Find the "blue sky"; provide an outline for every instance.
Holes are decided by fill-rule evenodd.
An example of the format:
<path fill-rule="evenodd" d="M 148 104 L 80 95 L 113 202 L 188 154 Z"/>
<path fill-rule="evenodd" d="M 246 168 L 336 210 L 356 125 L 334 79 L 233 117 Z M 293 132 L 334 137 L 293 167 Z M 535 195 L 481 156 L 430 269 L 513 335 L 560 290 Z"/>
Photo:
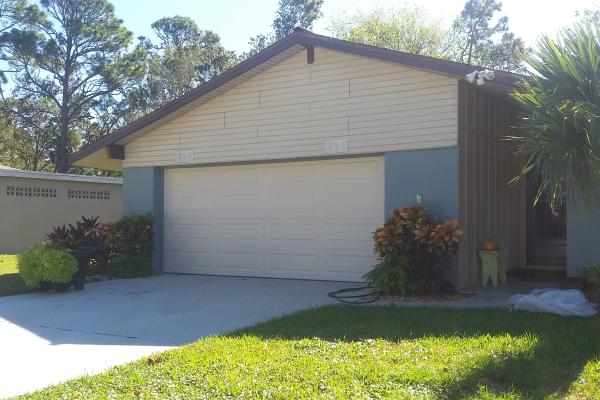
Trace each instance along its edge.
<path fill-rule="evenodd" d="M 183 15 L 193 18 L 202 29 L 210 29 L 219 34 L 225 47 L 240 52 L 246 50 L 248 40 L 251 36 L 269 31 L 278 0 L 113 0 L 117 15 L 124 20 L 125 24 L 137 36 L 141 35 L 152 36 L 150 23 L 165 16 Z M 600 7 L 600 0 L 503 0 L 503 13 L 509 16 L 510 27 L 529 44 L 534 44 L 536 39 L 541 33 L 552 34 L 562 26 L 573 20 L 575 11 L 593 7 Z M 404 4 L 415 4 L 414 1 L 383 0 L 379 1 L 363 0 L 324 0 L 324 16 L 315 26 L 313 30 L 318 33 L 328 34 L 327 28 L 331 20 L 342 14 L 352 14 L 358 11 L 367 11 L 378 5 L 384 7 L 400 6 Z M 464 4 L 464 0 L 420 0 L 418 4 L 429 10 L 432 14 L 450 21 L 460 12 Z"/>

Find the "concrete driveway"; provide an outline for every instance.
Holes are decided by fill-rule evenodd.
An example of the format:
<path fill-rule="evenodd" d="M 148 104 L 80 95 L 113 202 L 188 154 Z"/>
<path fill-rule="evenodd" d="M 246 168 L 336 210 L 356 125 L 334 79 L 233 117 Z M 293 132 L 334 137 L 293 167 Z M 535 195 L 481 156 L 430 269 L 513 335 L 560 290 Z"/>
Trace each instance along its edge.
<path fill-rule="evenodd" d="M 353 285 L 348 283 L 204 276 L 176 275 L 164 275 L 151 278 L 107 281 L 87 285 L 84 291 L 61 294 L 51 293 L 34 293 L 0 298 L 0 398 L 31 391 L 78 376 L 100 372 L 112 366 L 133 360 L 155 352 L 194 341 L 199 338 L 251 324 L 294 311 L 332 302 L 325 294 L 329 291 Z"/>

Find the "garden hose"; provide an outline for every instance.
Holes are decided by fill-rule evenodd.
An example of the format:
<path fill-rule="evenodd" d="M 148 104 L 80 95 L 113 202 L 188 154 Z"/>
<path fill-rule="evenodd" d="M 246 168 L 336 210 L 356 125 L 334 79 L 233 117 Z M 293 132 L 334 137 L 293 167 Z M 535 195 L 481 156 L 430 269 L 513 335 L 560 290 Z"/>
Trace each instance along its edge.
<path fill-rule="evenodd" d="M 380 298 L 380 294 L 377 290 L 370 286 L 360 286 L 362 287 L 347 288 L 334 291 L 327 293 L 328 297 L 335 299 L 341 303 L 350 304 L 364 304 L 371 303 L 376 301 Z"/>

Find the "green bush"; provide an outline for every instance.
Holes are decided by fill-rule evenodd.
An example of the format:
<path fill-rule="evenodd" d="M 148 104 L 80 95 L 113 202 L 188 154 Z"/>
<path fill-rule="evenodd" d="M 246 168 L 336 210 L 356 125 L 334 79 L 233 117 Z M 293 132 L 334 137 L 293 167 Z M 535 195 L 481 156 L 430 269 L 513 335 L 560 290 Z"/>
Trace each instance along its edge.
<path fill-rule="evenodd" d="M 152 267 L 151 258 L 145 255 L 135 254 L 127 254 L 118 255 L 112 256 L 108 263 L 108 272 L 110 276 L 117 278 L 123 278 L 146 277 L 152 275 Z"/>
<path fill-rule="evenodd" d="M 107 226 L 107 232 L 106 243 L 109 249 L 110 253 L 108 264 L 108 274 L 113 277 L 122 278 L 144 277 L 152 274 L 152 252 L 154 247 L 153 240 L 153 220 L 151 214 L 137 216 L 126 216 L 111 225 Z"/>
<path fill-rule="evenodd" d="M 584 266 L 583 274 L 583 278 L 584 282 L 583 287 L 585 293 L 589 299 L 595 302 L 600 302 L 600 263 L 591 263 Z"/>
<path fill-rule="evenodd" d="M 26 285 L 31 288 L 39 288 L 41 283 L 47 283 L 64 284 L 69 282 L 78 269 L 78 265 L 76 259 L 70 254 L 68 250 L 55 248 L 45 244 L 39 244 L 33 246 L 18 256 L 18 265 L 19 273 Z"/>
<path fill-rule="evenodd" d="M 417 289 L 414 279 L 412 279 L 408 259 L 404 256 L 394 256 L 383 260 L 370 271 L 363 278 L 382 294 L 394 294 L 409 295 L 414 293 Z"/>

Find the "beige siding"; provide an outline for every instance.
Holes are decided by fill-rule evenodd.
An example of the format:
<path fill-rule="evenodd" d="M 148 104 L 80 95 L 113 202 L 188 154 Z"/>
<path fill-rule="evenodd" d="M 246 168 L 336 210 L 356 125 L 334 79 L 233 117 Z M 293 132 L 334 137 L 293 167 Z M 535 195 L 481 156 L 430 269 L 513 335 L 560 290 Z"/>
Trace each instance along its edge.
<path fill-rule="evenodd" d="M 122 167 L 165 165 L 176 165 L 176 152 L 181 150 L 194 151 L 194 163 L 207 163 L 325 156 L 325 141 L 335 139 L 349 140 L 349 154 L 362 154 L 409 149 L 457 146 L 457 79 L 404 67 L 399 65 L 322 49 L 316 47 L 314 64 L 307 64 L 305 51 L 300 52 L 218 96 L 157 127 L 126 145 L 126 158 Z"/>
<path fill-rule="evenodd" d="M 122 184 L 115 184 L 99 183 L 8 177 L 0 177 L 0 253 L 18 253 L 33 244 L 41 242 L 55 225 L 73 224 L 83 216 L 89 217 L 100 216 L 99 222 L 109 222 L 117 220 L 121 216 L 122 198 Z M 15 196 L 10 188 L 50 189 L 55 191 L 53 196 Z M 90 198 L 90 192 L 106 191 L 110 192 L 109 199 Z M 80 191 L 86 191 L 85 195 L 80 193 L 80 198 L 69 197 L 69 190 Z"/>
<path fill-rule="evenodd" d="M 508 265 L 509 271 L 526 265 L 526 187 L 524 183 L 512 186 L 507 184 L 520 170 L 521 162 L 515 155 L 510 143 L 502 139 L 509 134 L 514 118 L 514 109 L 509 100 L 495 95 L 466 82 L 461 82 L 459 86 L 460 105 L 459 116 L 460 179 L 460 218 L 461 226 L 465 233 L 461 243 L 461 251 L 459 255 L 460 286 L 464 287 L 481 284 L 481 265 L 478 254 L 487 239 L 494 241 L 502 248 L 509 251 Z"/>

